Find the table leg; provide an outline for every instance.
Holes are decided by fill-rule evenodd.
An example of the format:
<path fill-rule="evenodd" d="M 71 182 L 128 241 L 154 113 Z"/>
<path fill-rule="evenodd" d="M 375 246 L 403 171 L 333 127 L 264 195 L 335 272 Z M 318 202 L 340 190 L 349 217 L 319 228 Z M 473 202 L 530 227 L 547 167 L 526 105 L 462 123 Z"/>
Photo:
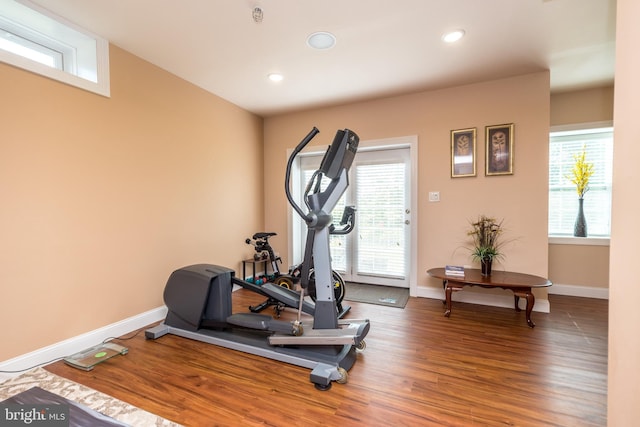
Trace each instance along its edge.
<path fill-rule="evenodd" d="M 526 315 L 526 319 L 528 326 L 532 328 L 536 326 L 531 319 L 531 313 L 533 309 L 535 302 L 535 298 L 530 288 L 520 289 L 517 293 L 514 289 L 514 294 L 516 307 L 516 311 L 521 311 L 518 304 L 520 296 L 526 298 L 526 309 L 525 311 Z"/>
<path fill-rule="evenodd" d="M 515 306 L 515 310 L 516 312 L 520 312 L 521 310 L 519 306 L 519 302 L 520 296 L 514 293 Z"/>
<path fill-rule="evenodd" d="M 447 280 L 443 280 L 443 289 L 445 292 L 446 295 L 447 281 Z M 446 305 L 446 299 L 442 301 L 443 305 Z"/>
<path fill-rule="evenodd" d="M 452 289 L 447 282 L 447 286 L 445 288 L 445 293 L 446 309 L 444 315 L 446 317 L 450 317 L 451 309 L 451 301 Z"/>
<path fill-rule="evenodd" d="M 536 326 L 535 325 L 531 319 L 531 314 L 533 307 L 535 303 L 535 298 L 531 290 L 529 290 L 526 295 L 527 304 L 526 305 L 526 318 L 528 326 L 532 328 Z"/>

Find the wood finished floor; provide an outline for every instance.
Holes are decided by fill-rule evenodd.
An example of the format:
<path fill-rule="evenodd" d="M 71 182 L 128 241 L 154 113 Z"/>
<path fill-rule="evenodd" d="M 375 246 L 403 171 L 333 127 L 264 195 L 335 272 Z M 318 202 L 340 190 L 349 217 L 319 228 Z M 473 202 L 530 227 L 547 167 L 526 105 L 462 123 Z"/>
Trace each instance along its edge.
<path fill-rule="evenodd" d="M 170 335 L 154 340 L 145 340 L 143 331 L 130 340 L 113 340 L 130 348 L 127 356 L 118 356 L 99 365 L 93 371 L 83 372 L 58 361 L 45 369 L 187 426 L 314 426 L 318 425 L 369 426 L 606 426 L 608 303 L 604 300 L 550 295 L 551 314 L 533 312 L 534 330 L 527 327 L 524 313 L 506 309 L 454 302 L 451 318 L 443 317 L 443 303 L 434 299 L 410 298 L 405 309 L 354 303 L 348 318 L 370 318 L 371 330 L 366 340 L 367 347 L 351 370 L 347 384 L 335 384 L 329 391 L 317 391 L 310 382 L 308 369 Z M 263 300 L 259 295 L 241 289 L 234 294 L 235 311 L 247 311 L 247 306 Z M 296 315 L 292 310 L 287 310 L 282 318 Z"/>

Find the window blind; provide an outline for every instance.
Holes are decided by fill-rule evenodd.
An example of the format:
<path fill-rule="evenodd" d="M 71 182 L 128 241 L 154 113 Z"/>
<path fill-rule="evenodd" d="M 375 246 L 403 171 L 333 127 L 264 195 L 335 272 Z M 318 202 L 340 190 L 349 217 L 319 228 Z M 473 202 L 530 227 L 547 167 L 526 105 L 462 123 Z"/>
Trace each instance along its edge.
<path fill-rule="evenodd" d="M 395 277 L 403 277 L 405 270 L 405 216 L 406 202 L 404 198 L 405 174 L 405 163 L 384 163 L 357 165 L 356 170 L 358 184 L 356 194 L 358 211 L 362 213 L 358 217 L 358 250 L 357 273 Z"/>

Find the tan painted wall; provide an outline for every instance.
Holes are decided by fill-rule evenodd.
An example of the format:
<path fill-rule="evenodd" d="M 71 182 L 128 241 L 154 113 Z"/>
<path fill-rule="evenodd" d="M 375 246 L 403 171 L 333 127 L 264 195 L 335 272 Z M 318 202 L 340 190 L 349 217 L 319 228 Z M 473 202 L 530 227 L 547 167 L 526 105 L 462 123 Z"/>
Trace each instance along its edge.
<path fill-rule="evenodd" d="M 585 245 L 549 244 L 549 277 L 554 284 L 573 285 L 584 287 L 604 288 L 608 288 L 609 278 L 609 246 Z"/>
<path fill-rule="evenodd" d="M 171 271 L 185 265 L 207 262 L 238 269 L 240 256 L 246 253 L 245 233 L 263 226 L 262 210 L 244 208 L 248 200 L 260 207 L 263 200 L 260 188 L 263 172 L 262 119 L 245 111 L 111 45 L 111 98 L 104 98 L 0 63 L 0 199 L 3 203 L 0 212 L 0 360 L 8 359 L 130 317 L 162 305 L 162 290 Z"/>
<path fill-rule="evenodd" d="M 547 71 L 523 76 L 452 88 L 279 116 L 265 119 L 265 167 L 269 172 L 265 176 L 265 191 L 266 195 L 265 222 L 266 228 L 279 234 L 281 244 L 287 243 L 287 203 L 282 190 L 287 150 L 293 148 L 314 125 L 323 132 L 314 139 L 314 145 L 329 145 L 337 129 L 347 127 L 358 133 L 362 141 L 410 135 L 418 135 L 418 209 L 418 286 L 441 288 L 441 282 L 426 277 L 426 269 L 447 264 L 468 264 L 472 261 L 462 248 L 470 220 L 483 213 L 505 219 L 508 237 L 515 240 L 505 248 L 507 256 L 501 268 L 546 276 L 548 255 L 547 226 L 548 184 L 549 80 Z M 514 175 L 484 177 L 484 126 L 515 122 Z M 478 176 L 473 178 L 450 178 L 450 129 L 478 127 Z M 441 203 L 428 203 L 428 191 L 440 191 Z M 546 291 L 538 295 L 546 300 Z"/>
<path fill-rule="evenodd" d="M 607 121 L 613 121 L 613 115 L 614 90 L 613 86 L 602 87 L 561 93 L 556 93 L 551 96 L 551 111 L 550 120 L 551 126 Z"/>
<path fill-rule="evenodd" d="M 555 284 L 576 285 L 587 287 L 604 288 L 609 288 L 609 246 L 586 246 L 563 244 L 550 244 L 549 251 L 549 277 Z M 551 126 L 567 125 L 613 121 L 613 86 L 603 87 L 565 93 L 553 94 L 551 98 Z"/>
<path fill-rule="evenodd" d="M 638 114 L 640 110 L 640 57 L 637 53 L 637 43 L 640 38 L 640 3 L 636 0 L 617 0 L 615 111 L 615 130 L 612 223 L 610 271 L 608 389 L 608 426 L 612 427 L 637 425 L 640 418 L 640 336 L 637 329 L 640 324 L 640 311 L 637 304 L 640 299 L 640 287 L 637 278 L 630 274 L 638 258 L 638 243 L 640 239 L 640 229 L 637 225 L 640 202 L 638 195 L 640 144 L 638 133 Z"/>

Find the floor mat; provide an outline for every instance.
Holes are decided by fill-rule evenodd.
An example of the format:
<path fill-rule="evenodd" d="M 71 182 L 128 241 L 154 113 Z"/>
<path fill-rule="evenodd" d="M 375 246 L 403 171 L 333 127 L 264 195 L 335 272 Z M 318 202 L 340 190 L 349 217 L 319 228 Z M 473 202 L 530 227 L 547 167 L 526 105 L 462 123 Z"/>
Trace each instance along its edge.
<path fill-rule="evenodd" d="M 345 295 L 344 299 L 349 301 L 366 303 L 393 307 L 404 308 L 408 302 L 409 292 L 409 288 L 403 288 L 375 285 L 347 282 L 345 285 Z"/>

